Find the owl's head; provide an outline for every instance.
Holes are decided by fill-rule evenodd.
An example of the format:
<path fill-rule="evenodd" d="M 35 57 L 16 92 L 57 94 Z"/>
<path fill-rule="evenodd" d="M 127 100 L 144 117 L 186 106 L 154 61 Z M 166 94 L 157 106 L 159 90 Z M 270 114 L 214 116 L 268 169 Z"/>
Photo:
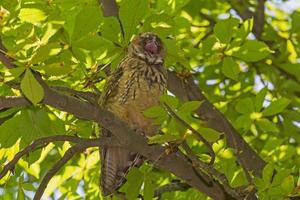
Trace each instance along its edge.
<path fill-rule="evenodd" d="M 147 33 L 142 33 L 134 37 L 134 38 L 128 48 L 128 52 L 130 56 L 135 56 L 139 58 L 152 65 L 162 64 L 165 56 L 165 50 L 163 44 L 161 40 L 158 36 L 153 33 L 149 32 L 145 32 Z"/>

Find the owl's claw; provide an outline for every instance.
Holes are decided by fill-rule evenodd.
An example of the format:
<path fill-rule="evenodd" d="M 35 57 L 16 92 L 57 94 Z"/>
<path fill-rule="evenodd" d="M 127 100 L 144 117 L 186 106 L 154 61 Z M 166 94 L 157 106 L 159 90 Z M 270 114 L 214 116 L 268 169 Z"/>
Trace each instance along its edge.
<path fill-rule="evenodd" d="M 165 151 L 166 155 L 169 155 L 178 151 L 178 148 L 179 144 L 175 143 L 169 143 L 171 142 L 167 143 Z"/>

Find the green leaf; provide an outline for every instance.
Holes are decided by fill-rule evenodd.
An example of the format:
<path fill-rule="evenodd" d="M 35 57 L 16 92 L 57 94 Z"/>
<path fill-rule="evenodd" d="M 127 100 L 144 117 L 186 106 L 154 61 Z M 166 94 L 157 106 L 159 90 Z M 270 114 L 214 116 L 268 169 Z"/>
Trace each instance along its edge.
<path fill-rule="evenodd" d="M 263 118 L 264 119 L 259 119 L 255 122 L 262 131 L 269 132 L 279 132 L 279 130 L 276 125 L 267 119 Z"/>
<path fill-rule="evenodd" d="M 144 176 L 142 172 L 137 168 L 132 168 L 129 172 L 127 176 L 126 177 L 127 181 L 126 183 L 128 187 L 127 188 L 125 192 L 126 194 L 127 199 L 136 199 L 138 195 L 143 182 Z"/>
<path fill-rule="evenodd" d="M 185 59 L 183 50 L 179 47 L 176 41 L 169 39 L 163 39 L 163 42 L 165 46 L 166 50 L 166 55 L 167 53 L 165 60 L 166 65 L 171 65 L 175 63 L 179 63 L 188 68 L 189 64 L 186 59 Z"/>
<path fill-rule="evenodd" d="M 23 67 L 16 67 L 14 68 L 8 69 L 8 73 L 7 73 L 4 75 L 9 77 L 10 77 L 10 76 L 14 78 L 18 78 L 25 70 L 27 68 Z"/>
<path fill-rule="evenodd" d="M 79 13 L 77 15 L 75 19 L 74 29 L 72 35 L 72 41 L 75 41 L 82 37 L 86 36 L 87 35 L 96 35 L 97 33 L 98 26 L 99 26 L 102 20 L 102 18 L 100 10 L 98 6 L 96 5 L 88 5 L 84 7 L 83 7 Z"/>
<path fill-rule="evenodd" d="M 31 109 L 24 109 L 19 113 L 10 119 L 4 122 L 0 127 L 0 143 L 1 147 L 8 147 L 13 145 L 17 140 L 21 138 L 21 144 L 24 145 L 31 143 L 34 140 L 40 137 L 58 134 L 64 134 L 65 131 L 63 123 L 55 116 L 52 114 L 48 114 L 42 109 L 38 109 L 31 107 Z"/>
<path fill-rule="evenodd" d="M 143 112 L 144 116 L 147 116 L 145 117 L 155 119 L 154 123 L 157 124 L 162 124 L 168 117 L 168 115 L 166 111 L 160 106 L 155 106 L 151 107 L 147 109 Z"/>
<path fill-rule="evenodd" d="M 278 170 L 275 175 L 272 183 L 272 186 L 276 186 L 281 185 L 285 178 L 289 176 L 290 176 L 290 175 L 292 171 L 292 169 L 281 169 L 283 170 Z"/>
<path fill-rule="evenodd" d="M 285 63 L 281 64 L 278 64 L 277 67 L 278 67 L 286 72 L 291 75 L 296 77 L 299 82 L 300 80 L 300 63 Z"/>
<path fill-rule="evenodd" d="M 17 200 L 25 200 L 25 195 L 22 185 L 22 183 L 19 183 L 18 188 Z"/>
<path fill-rule="evenodd" d="M 217 38 L 223 43 L 228 43 L 230 42 L 234 32 L 235 32 L 235 30 L 239 24 L 239 20 L 235 18 L 230 18 L 225 20 L 224 20 L 217 23 L 214 28 L 214 33 Z"/>
<path fill-rule="evenodd" d="M 77 40 L 78 41 L 73 42 L 73 46 L 79 48 L 81 48 L 92 51 L 93 50 L 101 50 L 101 53 L 102 52 L 107 51 L 107 49 L 111 49 L 113 46 L 113 44 L 109 41 L 100 36 L 95 34 L 96 35 L 90 35 L 84 36 Z M 106 50 L 103 50 L 101 49 L 105 49 Z"/>
<path fill-rule="evenodd" d="M 292 32 L 299 32 L 300 30 L 300 23 L 299 25 L 300 17 L 300 12 L 296 10 L 292 15 Z"/>
<path fill-rule="evenodd" d="M 37 49 L 36 53 L 34 55 L 31 60 L 31 63 L 34 64 L 41 62 L 42 62 L 48 59 L 49 57 L 54 56 L 61 52 L 62 48 L 60 44 L 57 42 L 53 42 L 55 43 L 49 43 Z"/>
<path fill-rule="evenodd" d="M 21 87 L 22 91 L 27 98 L 34 104 L 36 104 L 40 102 L 43 99 L 44 95 L 44 91 L 40 84 L 38 82 L 33 75 L 30 69 L 28 68 L 26 71 L 24 76 L 21 82 Z"/>
<path fill-rule="evenodd" d="M 171 34 L 174 33 L 174 30 L 176 26 L 176 24 L 173 17 L 165 13 L 161 13 L 157 14 L 152 14 L 147 17 L 143 25 L 143 32 L 153 32 L 161 36 L 162 37 L 166 37 Z"/>
<path fill-rule="evenodd" d="M 149 141 L 148 143 L 151 144 L 161 144 L 169 142 L 173 142 L 179 140 L 181 137 L 178 135 L 174 135 L 168 134 L 160 135 L 158 134 L 150 137 L 148 137 Z"/>
<path fill-rule="evenodd" d="M 4 118 L 16 113 L 17 112 L 21 109 L 17 107 L 13 107 L 13 108 L 8 109 L 0 112 L 0 118 Z"/>
<path fill-rule="evenodd" d="M 236 105 L 235 108 L 237 112 L 244 114 L 249 114 L 253 112 L 254 111 L 254 107 L 253 102 L 251 98 L 246 98 L 239 100 Z"/>
<path fill-rule="evenodd" d="M 253 28 L 254 22 L 253 18 L 249 19 L 247 19 L 247 20 L 243 22 L 242 26 L 238 29 L 236 36 L 238 38 L 245 39 L 251 32 Z"/>
<path fill-rule="evenodd" d="M 66 64 L 62 62 L 60 63 L 55 63 L 47 64 L 42 66 L 34 67 L 34 69 L 42 72 L 49 76 L 58 76 L 67 74 L 71 72 L 72 71 L 72 67 L 71 64 Z"/>
<path fill-rule="evenodd" d="M 206 140 L 210 142 L 214 142 L 218 140 L 222 134 L 219 132 L 213 129 L 205 127 L 199 127 L 198 129 L 200 133 Z"/>
<path fill-rule="evenodd" d="M 127 44 L 130 40 L 133 34 L 137 32 L 137 26 L 145 15 L 148 13 L 148 1 L 146 0 L 139 1 L 133 0 L 125 0 L 121 3 L 119 12 L 121 21 L 123 26 L 125 37 L 125 44 Z"/>
<path fill-rule="evenodd" d="M 234 123 L 234 126 L 238 129 L 250 130 L 249 129 L 252 123 L 250 116 L 251 115 L 245 114 L 247 115 L 242 115 L 238 117 Z"/>
<path fill-rule="evenodd" d="M 187 102 L 186 102 L 178 108 L 178 112 L 181 113 L 190 114 L 194 111 L 196 110 L 201 106 L 202 102 L 200 101 L 189 101 Z"/>
<path fill-rule="evenodd" d="M 154 196 L 155 187 L 153 186 L 155 186 L 153 182 L 153 178 L 151 173 L 147 173 L 145 174 L 144 183 L 144 200 L 152 200 Z"/>
<path fill-rule="evenodd" d="M 160 106 L 155 106 L 151 107 L 147 109 L 143 112 L 144 116 L 145 116 L 149 118 L 156 118 L 160 116 L 161 116 L 162 113 L 165 113 L 165 110 Z"/>
<path fill-rule="evenodd" d="M 223 61 L 222 67 L 222 71 L 225 76 L 232 79 L 237 81 L 238 80 L 238 76 L 240 72 L 240 70 L 239 66 L 232 58 L 228 57 L 226 57 Z"/>
<path fill-rule="evenodd" d="M 179 105 L 179 101 L 177 97 L 165 94 L 160 97 L 160 101 L 163 103 L 165 103 L 173 109 L 176 109 Z"/>
<path fill-rule="evenodd" d="M 120 25 L 116 17 L 105 17 L 103 22 L 105 23 L 100 27 L 101 35 L 101 36 L 113 42 L 117 43 L 121 42 L 119 41 L 121 32 Z"/>
<path fill-rule="evenodd" d="M 282 183 L 281 186 L 282 189 L 285 195 L 286 195 L 290 194 L 293 190 L 295 186 L 294 185 L 294 177 L 291 175 L 290 175 L 286 177 L 285 178 Z"/>
<path fill-rule="evenodd" d="M 44 21 L 47 17 L 46 13 L 43 11 L 37 8 L 22 8 L 20 11 L 19 15 L 18 17 L 23 21 L 35 24 L 36 23 Z"/>
<path fill-rule="evenodd" d="M 274 164 L 272 163 L 268 163 L 264 168 L 262 173 L 262 177 L 265 183 L 271 183 L 271 181 L 274 171 Z"/>
<path fill-rule="evenodd" d="M 271 103 L 267 108 L 263 110 L 262 114 L 264 115 L 262 116 L 270 116 L 280 113 L 290 104 L 291 100 L 290 100 L 286 98 L 283 97 Z"/>
<path fill-rule="evenodd" d="M 266 95 L 268 91 L 268 88 L 266 87 L 264 88 L 256 95 L 255 100 L 255 111 L 258 112 L 262 109 L 264 100 L 265 100 Z"/>
<path fill-rule="evenodd" d="M 265 58 L 272 52 L 264 42 L 253 40 L 247 40 L 239 49 L 239 50 L 234 52 L 233 55 L 234 56 L 242 60 L 249 62 L 255 62 L 261 60 Z"/>

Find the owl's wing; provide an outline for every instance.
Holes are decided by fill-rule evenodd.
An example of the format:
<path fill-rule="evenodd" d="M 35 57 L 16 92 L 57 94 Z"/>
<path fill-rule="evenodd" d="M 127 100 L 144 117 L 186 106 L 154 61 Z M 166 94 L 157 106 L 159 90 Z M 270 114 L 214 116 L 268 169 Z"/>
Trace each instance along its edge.
<path fill-rule="evenodd" d="M 118 86 L 121 78 L 124 72 L 124 68 L 121 62 L 120 64 L 115 70 L 107 79 L 107 81 L 104 87 L 104 89 L 101 96 L 99 100 L 99 105 L 104 108 L 110 98 L 114 96 L 118 93 Z"/>
<path fill-rule="evenodd" d="M 113 193 L 124 183 L 126 174 L 127 174 L 129 169 L 134 166 L 140 165 L 142 161 L 140 155 L 136 153 L 133 153 L 126 149 L 121 147 L 113 147 L 108 146 L 101 149 L 101 171 L 100 182 L 103 195 L 105 196 L 109 195 Z M 127 61 L 119 63 L 120 64 L 108 79 L 103 92 L 99 101 L 99 105 L 103 107 L 113 106 L 114 102 L 114 97 L 121 92 L 119 86 L 121 77 L 123 76 Z M 111 137 L 111 132 L 103 127 L 102 132 L 102 137 Z"/>

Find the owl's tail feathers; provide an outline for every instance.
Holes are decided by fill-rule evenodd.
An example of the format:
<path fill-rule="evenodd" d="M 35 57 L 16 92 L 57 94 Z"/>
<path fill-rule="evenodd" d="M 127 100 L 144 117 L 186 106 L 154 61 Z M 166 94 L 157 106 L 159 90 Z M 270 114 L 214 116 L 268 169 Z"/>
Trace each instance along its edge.
<path fill-rule="evenodd" d="M 142 162 L 141 156 L 139 154 L 133 153 L 128 150 L 124 148 L 118 147 L 110 147 L 106 148 L 103 148 L 101 154 L 101 175 L 100 182 L 103 196 L 111 195 L 117 190 L 124 184 L 126 180 L 125 177 L 130 169 L 131 168 L 140 165 Z"/>

